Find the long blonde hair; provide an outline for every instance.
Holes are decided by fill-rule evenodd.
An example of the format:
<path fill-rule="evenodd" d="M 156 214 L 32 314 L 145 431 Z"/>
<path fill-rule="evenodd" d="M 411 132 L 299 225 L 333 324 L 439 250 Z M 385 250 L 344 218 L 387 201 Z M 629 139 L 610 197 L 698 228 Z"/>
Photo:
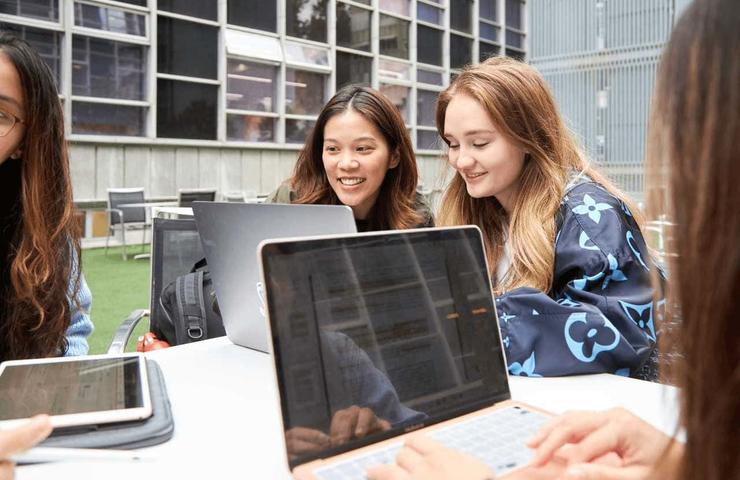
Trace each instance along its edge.
<path fill-rule="evenodd" d="M 503 253 L 504 242 L 508 238 L 511 254 L 511 265 L 505 278 L 497 280 L 496 290 L 503 291 L 525 286 L 549 292 L 553 280 L 556 228 L 556 217 L 570 174 L 580 171 L 626 203 L 637 219 L 640 215 L 632 203 L 610 182 L 591 166 L 560 117 L 552 94 L 541 75 L 529 65 L 504 57 L 493 57 L 481 64 L 467 67 L 437 99 L 436 122 L 439 134 L 443 139 L 446 109 L 454 95 L 465 94 L 476 100 L 487 112 L 501 134 L 527 152 L 519 181 L 520 187 L 510 217 L 495 197 L 473 198 L 467 193 L 464 179 L 457 173 L 451 181 L 442 200 L 438 217 L 438 225 L 476 224 L 483 233 L 489 267 L 494 273 Z"/>

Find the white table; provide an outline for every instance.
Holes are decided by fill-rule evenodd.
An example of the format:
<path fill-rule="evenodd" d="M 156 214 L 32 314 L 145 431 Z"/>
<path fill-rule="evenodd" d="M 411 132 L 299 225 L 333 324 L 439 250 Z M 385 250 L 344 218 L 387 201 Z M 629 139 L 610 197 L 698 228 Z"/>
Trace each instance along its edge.
<path fill-rule="evenodd" d="M 77 480 L 92 479 L 200 479 L 213 480 L 230 479 L 289 480 L 290 475 L 285 464 L 277 397 L 271 357 L 265 354 L 233 345 L 225 337 L 148 353 L 149 357 L 158 361 L 164 371 L 175 420 L 175 436 L 167 443 L 142 450 L 155 457 L 152 461 L 136 463 L 94 462 L 49 464 L 19 467 L 16 475 L 19 480 L 56 478 Z M 605 374 L 574 377 L 536 379 L 515 377 L 510 381 L 513 398 L 557 413 L 575 409 L 605 409 L 617 406 L 625 407 L 671 435 L 674 431 L 678 410 L 676 388 Z"/>

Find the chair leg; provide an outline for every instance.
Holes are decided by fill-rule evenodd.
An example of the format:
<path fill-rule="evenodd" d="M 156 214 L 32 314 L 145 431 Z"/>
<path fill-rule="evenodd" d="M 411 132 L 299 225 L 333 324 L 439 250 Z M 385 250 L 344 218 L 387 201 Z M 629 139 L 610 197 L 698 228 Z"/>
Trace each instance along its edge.
<path fill-rule="evenodd" d="M 148 228 L 147 225 L 144 225 L 142 231 L 142 238 L 141 251 L 143 252 L 145 251 L 146 241 L 146 233 Z"/>

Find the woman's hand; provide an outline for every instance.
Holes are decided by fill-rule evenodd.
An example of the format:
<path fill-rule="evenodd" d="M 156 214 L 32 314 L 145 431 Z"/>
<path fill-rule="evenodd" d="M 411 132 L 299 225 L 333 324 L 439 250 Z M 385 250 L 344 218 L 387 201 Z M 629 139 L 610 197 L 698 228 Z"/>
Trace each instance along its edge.
<path fill-rule="evenodd" d="M 490 480 L 494 478 L 494 474 L 488 466 L 475 458 L 457 451 L 448 448 L 422 435 L 417 435 L 409 439 L 397 456 L 395 464 L 372 467 L 368 469 L 367 476 L 369 480 Z"/>
<path fill-rule="evenodd" d="M 657 478 L 670 478 L 674 475 L 682 453 L 682 447 L 669 437 L 636 416 L 623 409 L 615 409 L 605 412 L 573 412 L 554 419 L 527 443 L 530 448 L 537 449 L 531 465 L 537 467 L 544 465 L 555 456 L 566 461 L 567 467 L 562 478 L 569 479 L 601 479 L 605 480 Z M 616 462 L 599 462 L 599 460 L 609 456 L 616 458 Z M 665 463 L 661 463 L 666 452 Z M 658 474 L 656 468 L 661 468 Z"/>
<path fill-rule="evenodd" d="M 52 429 L 51 421 L 47 415 L 37 415 L 24 425 L 11 430 L 0 431 L 0 480 L 10 480 L 14 478 L 14 463 L 9 460 L 14 455 L 26 451 L 44 439 L 51 433 Z"/>

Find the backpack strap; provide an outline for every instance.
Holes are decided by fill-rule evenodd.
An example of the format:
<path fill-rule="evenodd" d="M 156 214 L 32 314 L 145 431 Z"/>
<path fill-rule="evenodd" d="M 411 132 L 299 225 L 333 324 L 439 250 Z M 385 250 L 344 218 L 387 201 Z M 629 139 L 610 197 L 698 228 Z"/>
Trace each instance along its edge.
<path fill-rule="evenodd" d="M 177 344 L 189 343 L 207 338 L 207 329 L 206 312 L 203 299 L 203 271 L 199 271 L 182 276 L 176 278 L 176 298 L 179 317 L 180 321 L 176 322 Z"/>

